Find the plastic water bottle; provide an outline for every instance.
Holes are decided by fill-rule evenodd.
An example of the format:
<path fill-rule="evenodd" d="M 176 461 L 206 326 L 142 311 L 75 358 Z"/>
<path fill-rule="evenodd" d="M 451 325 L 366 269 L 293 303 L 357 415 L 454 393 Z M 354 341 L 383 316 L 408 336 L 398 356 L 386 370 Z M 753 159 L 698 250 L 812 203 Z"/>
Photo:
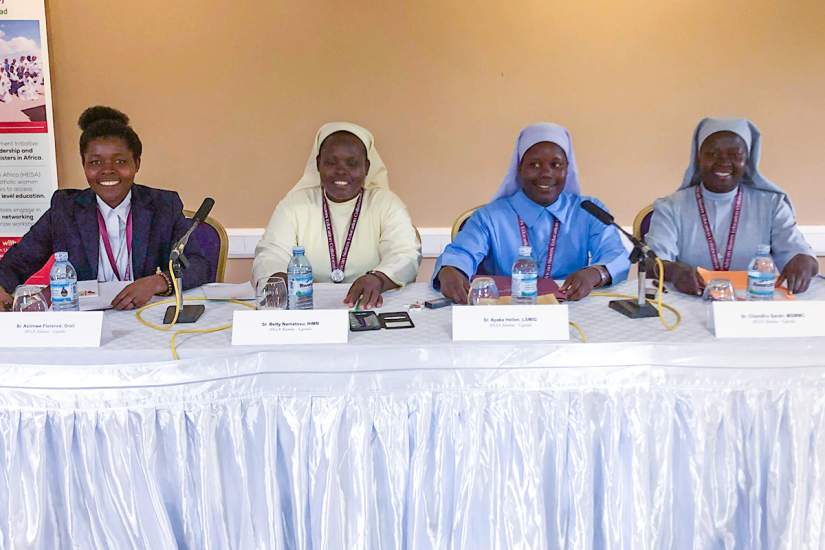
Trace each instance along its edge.
<path fill-rule="evenodd" d="M 537 299 L 537 286 L 538 274 L 537 265 L 532 256 L 532 250 L 530 246 L 521 246 L 519 249 L 519 256 L 516 260 L 512 269 L 511 292 L 511 304 L 535 304 Z"/>
<path fill-rule="evenodd" d="M 757 248 L 757 254 L 750 263 L 748 267 L 748 300 L 773 300 L 774 296 L 774 289 L 777 277 L 774 263 L 770 255 L 770 246 L 766 244 L 760 244 Z"/>
<path fill-rule="evenodd" d="M 68 260 L 68 253 L 63 251 L 55 252 L 55 261 L 50 272 L 50 287 L 52 306 L 52 311 L 79 311 L 79 303 L 77 291 L 77 275 L 75 269 Z"/>
<path fill-rule="evenodd" d="M 297 246 L 293 248 L 293 255 L 288 265 L 287 273 L 288 279 L 288 309 L 313 309 L 313 277 L 311 265 L 304 254 L 304 247 Z"/>

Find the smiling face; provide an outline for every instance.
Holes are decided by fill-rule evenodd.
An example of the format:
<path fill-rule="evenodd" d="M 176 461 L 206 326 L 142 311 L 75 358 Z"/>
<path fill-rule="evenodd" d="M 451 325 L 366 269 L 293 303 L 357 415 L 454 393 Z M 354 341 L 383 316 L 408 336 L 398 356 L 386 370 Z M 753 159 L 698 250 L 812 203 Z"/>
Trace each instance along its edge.
<path fill-rule="evenodd" d="M 518 173 L 520 182 L 525 195 L 535 202 L 543 206 L 548 206 L 556 201 L 564 188 L 567 174 L 568 164 L 566 155 L 562 148 L 555 143 L 547 142 L 539 142 L 530 147 L 524 154 L 519 165 Z"/>
<path fill-rule="evenodd" d="M 364 181 L 370 166 L 365 145 L 359 138 L 348 132 L 335 132 L 329 136 L 322 142 L 316 162 L 323 188 L 328 199 L 334 202 L 345 202 L 355 197 L 363 189 Z"/>
<path fill-rule="evenodd" d="M 89 142 L 82 156 L 84 170 L 87 181 L 94 192 L 109 206 L 115 207 L 125 198 L 134 182 L 134 178 L 140 166 L 140 159 L 135 157 L 124 139 L 116 137 L 106 137 L 95 139 Z"/>
<path fill-rule="evenodd" d="M 732 132 L 723 131 L 712 134 L 701 144 L 698 154 L 697 162 L 699 175 L 706 188 L 712 192 L 721 193 L 733 191 L 745 174 L 748 157 L 746 142 L 738 135 Z"/>

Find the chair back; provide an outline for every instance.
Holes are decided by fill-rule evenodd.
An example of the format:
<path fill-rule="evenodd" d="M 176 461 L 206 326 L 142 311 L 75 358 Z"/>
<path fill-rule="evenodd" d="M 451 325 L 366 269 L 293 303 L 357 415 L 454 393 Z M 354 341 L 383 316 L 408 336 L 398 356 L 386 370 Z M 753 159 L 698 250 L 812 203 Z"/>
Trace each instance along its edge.
<path fill-rule="evenodd" d="M 210 280 L 217 282 L 224 282 L 226 263 L 228 256 L 228 237 L 224 227 L 220 222 L 213 217 L 209 216 L 198 226 L 192 234 L 191 238 L 197 242 L 209 262 L 210 268 Z M 194 217 L 195 211 L 184 209 L 183 213 L 188 218 Z"/>
<path fill-rule="evenodd" d="M 477 206 L 466 211 L 460 214 L 455 220 L 452 226 L 451 233 L 451 240 L 455 240 L 456 235 L 459 232 L 466 222 L 480 206 Z"/>
<path fill-rule="evenodd" d="M 635 218 L 633 224 L 633 236 L 645 242 L 645 237 L 649 229 L 654 208 L 652 204 L 650 204 L 642 209 Z"/>

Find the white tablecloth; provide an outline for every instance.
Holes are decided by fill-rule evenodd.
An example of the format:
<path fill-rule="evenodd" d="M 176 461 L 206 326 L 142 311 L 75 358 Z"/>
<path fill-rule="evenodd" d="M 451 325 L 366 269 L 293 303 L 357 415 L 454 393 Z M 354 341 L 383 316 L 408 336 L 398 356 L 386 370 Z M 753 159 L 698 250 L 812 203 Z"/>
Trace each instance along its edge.
<path fill-rule="evenodd" d="M 825 548 L 825 339 L 716 341 L 707 330 L 705 304 L 691 297 L 669 295 L 667 300 L 684 314 L 682 327 L 667 334 L 656 319 L 629 321 L 606 307 L 607 299 L 593 297 L 570 306 L 570 318 L 581 325 L 590 342 L 511 344 L 450 342 L 449 309 L 413 312 L 416 329 L 352 334 L 346 346 L 231 348 L 228 332 L 180 338 L 181 362 L 169 361 L 169 335 L 144 329 L 129 313 L 107 312 L 101 350 L 0 350 L 0 548 L 786 548 Z M 387 312 L 434 294 L 424 285 L 387 294 Z M 236 305 L 209 303 L 199 326 L 226 322 Z M 344 289 L 323 285 L 317 291 L 318 306 L 337 303 Z M 806 298 L 825 298 L 825 285 L 818 284 Z M 158 321 L 162 307 L 146 316 Z"/>

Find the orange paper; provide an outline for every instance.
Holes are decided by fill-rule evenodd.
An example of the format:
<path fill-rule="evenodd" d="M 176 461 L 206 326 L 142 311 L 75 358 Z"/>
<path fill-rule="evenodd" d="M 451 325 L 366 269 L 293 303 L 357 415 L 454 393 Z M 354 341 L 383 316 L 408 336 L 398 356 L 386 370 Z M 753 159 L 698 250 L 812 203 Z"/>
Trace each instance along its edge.
<path fill-rule="evenodd" d="M 727 279 L 733 284 L 735 291 L 747 292 L 748 280 L 747 271 L 712 271 L 701 267 L 697 267 L 697 271 L 706 283 L 714 279 Z M 795 299 L 794 294 L 790 293 L 786 286 L 780 286 L 775 289 L 781 292 L 778 293 L 785 299 L 791 300 Z"/>

